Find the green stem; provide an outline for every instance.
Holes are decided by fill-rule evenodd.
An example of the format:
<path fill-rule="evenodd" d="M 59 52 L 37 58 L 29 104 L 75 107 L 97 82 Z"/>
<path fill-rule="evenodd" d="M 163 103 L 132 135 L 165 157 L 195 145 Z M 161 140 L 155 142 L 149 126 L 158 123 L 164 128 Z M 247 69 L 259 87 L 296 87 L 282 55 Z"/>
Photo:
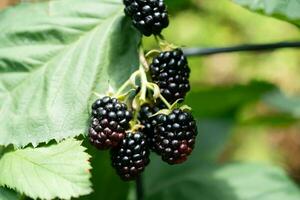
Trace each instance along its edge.
<path fill-rule="evenodd" d="M 158 35 L 158 36 L 160 40 L 165 41 L 165 39 L 163 35 L 161 34 Z"/>
<path fill-rule="evenodd" d="M 131 128 L 132 132 L 135 132 L 136 127 L 139 123 L 138 117 L 139 115 L 140 110 L 140 106 L 135 110 L 133 118 L 131 122 Z"/>
<path fill-rule="evenodd" d="M 136 199 L 139 200 L 144 200 L 144 193 L 143 182 L 142 175 L 138 176 L 138 177 L 136 181 Z"/>
<path fill-rule="evenodd" d="M 154 54 L 158 54 L 162 51 L 156 49 L 152 49 L 154 50 L 151 50 L 148 52 L 147 53 L 145 56 L 147 58 L 148 58 L 152 55 Z"/>
<path fill-rule="evenodd" d="M 158 46 L 159 46 L 160 42 L 160 41 L 157 35 L 155 35 L 155 40 Z"/>
<path fill-rule="evenodd" d="M 140 61 L 142 65 L 144 68 L 144 69 L 146 72 L 149 71 L 149 66 L 147 60 L 145 56 L 144 51 L 142 47 L 141 45 L 139 53 Z"/>
<path fill-rule="evenodd" d="M 167 109 L 171 109 L 172 107 L 172 106 L 160 93 L 159 99 L 160 98 L 164 104 L 169 108 Z"/>
<path fill-rule="evenodd" d="M 169 108 L 167 109 L 172 109 L 172 105 L 165 99 L 161 93 L 160 92 L 158 97 L 162 100 L 161 101 Z M 150 84 L 147 84 L 147 88 L 152 90 L 153 92 L 154 90 L 154 86 Z"/>
<path fill-rule="evenodd" d="M 119 88 L 116 94 L 116 96 L 122 95 L 121 94 L 128 86 L 133 85 L 134 85 L 133 81 L 131 80 L 135 80 L 135 78 L 140 72 L 138 69 L 137 71 L 133 73 L 129 79 Z"/>
<path fill-rule="evenodd" d="M 131 83 L 130 80 L 127 80 L 118 90 L 116 94 L 116 95 L 120 95 Z"/>
<path fill-rule="evenodd" d="M 139 69 L 140 71 L 141 85 L 141 89 L 140 94 L 141 92 L 140 99 L 142 102 L 143 104 L 146 100 L 147 86 L 148 82 L 146 73 L 143 66 L 141 65 Z"/>

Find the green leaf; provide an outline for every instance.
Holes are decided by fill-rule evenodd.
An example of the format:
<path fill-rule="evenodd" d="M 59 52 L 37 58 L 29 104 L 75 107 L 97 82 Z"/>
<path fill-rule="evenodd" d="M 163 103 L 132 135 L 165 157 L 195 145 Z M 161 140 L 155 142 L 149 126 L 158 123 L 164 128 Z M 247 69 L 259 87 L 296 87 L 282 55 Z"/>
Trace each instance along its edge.
<path fill-rule="evenodd" d="M 193 108 L 193 112 L 195 116 L 200 117 L 232 116 L 240 107 L 248 103 L 259 100 L 265 93 L 274 90 L 274 86 L 268 83 L 262 82 L 252 82 L 247 85 L 236 85 L 229 87 L 218 87 L 208 88 L 206 87 L 192 92 L 188 95 L 186 100 L 186 104 Z"/>
<path fill-rule="evenodd" d="M 266 94 L 263 99 L 264 99 L 264 102 L 280 111 L 290 114 L 294 117 L 299 118 L 300 118 L 300 96 L 288 96 L 277 90 Z"/>
<path fill-rule="evenodd" d="M 197 199 L 212 200 L 284 200 L 296 200 L 300 199 L 300 191 L 297 187 L 287 176 L 282 170 L 276 167 L 251 164 L 233 164 L 222 166 L 213 166 L 209 165 L 191 166 L 189 168 L 182 166 L 169 166 L 161 164 L 161 167 L 152 168 L 147 170 L 146 179 L 146 200 L 155 200 L 176 199 L 193 200 Z"/>
<path fill-rule="evenodd" d="M 300 1 L 298 0 L 234 0 L 236 3 L 241 5 L 249 9 L 266 15 L 275 17 L 292 23 L 298 26 L 300 26 Z"/>
<path fill-rule="evenodd" d="M 115 89 L 123 83 L 138 66 L 138 56 L 137 49 L 140 39 L 140 35 L 133 27 L 130 20 L 124 17 L 122 0 L 91 0 L 87 1 L 77 0 L 65 0 L 40 3 L 24 3 L 0 12 L 0 112 L 0 145 L 13 144 L 17 146 L 24 146 L 30 143 L 34 145 L 54 139 L 58 140 L 86 132 L 89 107 L 96 98 L 93 92 L 104 93 L 111 86 Z"/>
<path fill-rule="evenodd" d="M 91 169 L 90 164 L 87 160 L 91 157 L 85 152 L 85 148 L 81 146 L 81 142 L 72 139 L 68 139 L 58 144 L 47 147 L 31 148 L 22 149 L 6 153 L 3 156 L 0 160 L 0 185 L 14 189 L 21 193 L 24 193 L 31 198 L 52 199 L 56 198 L 67 199 L 81 195 L 89 194 L 91 191 L 90 174 L 89 170 Z"/>
<path fill-rule="evenodd" d="M 3 187 L 0 187 L 0 200 L 19 200 L 19 198 L 20 198 L 18 194 L 17 194 L 13 191 Z"/>
<path fill-rule="evenodd" d="M 199 163 L 200 160 L 205 162 L 212 161 L 217 161 L 221 154 L 225 149 L 227 143 L 231 134 L 231 129 L 234 123 L 234 120 L 229 118 L 213 118 L 209 119 L 201 119 L 197 120 L 198 134 L 194 151 L 190 157 L 188 162 Z"/>

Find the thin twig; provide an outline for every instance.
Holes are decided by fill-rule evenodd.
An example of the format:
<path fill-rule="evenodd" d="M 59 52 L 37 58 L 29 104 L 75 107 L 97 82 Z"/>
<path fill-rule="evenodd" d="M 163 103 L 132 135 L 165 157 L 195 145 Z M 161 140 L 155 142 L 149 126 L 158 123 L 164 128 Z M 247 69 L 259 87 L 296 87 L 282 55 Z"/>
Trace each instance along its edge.
<path fill-rule="evenodd" d="M 183 50 L 186 56 L 200 56 L 217 54 L 224 53 L 240 52 L 249 51 L 271 51 L 276 49 L 285 48 L 300 48 L 300 41 L 295 41 L 293 42 L 280 42 L 276 43 L 258 44 L 245 44 L 233 46 L 226 47 L 206 48 L 184 48 Z"/>

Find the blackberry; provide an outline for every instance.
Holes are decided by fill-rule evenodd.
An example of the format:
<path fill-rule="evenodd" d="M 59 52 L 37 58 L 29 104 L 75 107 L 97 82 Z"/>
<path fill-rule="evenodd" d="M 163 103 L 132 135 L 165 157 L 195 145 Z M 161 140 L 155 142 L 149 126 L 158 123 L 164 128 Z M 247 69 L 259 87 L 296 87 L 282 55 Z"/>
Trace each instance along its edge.
<path fill-rule="evenodd" d="M 162 156 L 162 160 L 170 164 L 178 164 L 184 162 L 191 153 L 194 147 L 197 131 L 196 123 L 193 117 L 190 113 L 183 111 L 179 109 L 175 109 L 168 115 L 160 114 L 152 118 L 152 124 L 157 124 L 154 126 L 153 132 L 152 141 L 154 145 L 155 152 Z"/>
<path fill-rule="evenodd" d="M 127 133 L 126 137 L 123 139 L 118 147 L 111 150 L 111 155 L 112 165 L 116 170 L 117 174 L 124 180 L 127 181 L 134 180 L 143 172 L 145 168 L 150 162 L 149 157 L 150 152 L 144 134 L 141 132 L 134 133 Z"/>
<path fill-rule="evenodd" d="M 154 58 L 152 63 L 150 66 L 150 71 L 153 82 L 157 84 L 160 87 L 161 93 L 170 103 L 174 103 L 177 99 L 184 99 L 186 94 L 190 89 L 189 79 L 190 73 L 190 69 L 186 58 L 181 49 L 176 49 L 172 51 L 161 52 L 158 56 Z"/>
<path fill-rule="evenodd" d="M 131 17 L 133 24 L 140 32 L 146 36 L 151 36 L 149 35 L 153 34 L 157 35 L 161 33 L 162 29 L 166 28 L 169 24 L 168 14 L 163 0 L 123 0 L 123 1 L 125 5 L 125 14 L 130 17 Z"/>
<path fill-rule="evenodd" d="M 144 127 L 143 131 L 147 137 L 147 141 L 151 150 L 155 151 L 154 144 L 155 141 L 152 139 L 154 139 L 153 134 L 154 136 L 153 130 L 156 124 L 156 120 L 152 120 L 154 119 L 154 117 L 152 118 L 151 116 L 158 112 L 160 109 L 159 107 L 155 105 L 145 104 L 141 107 L 141 109 L 139 113 L 139 120 L 140 122 Z"/>
<path fill-rule="evenodd" d="M 126 129 L 129 129 L 129 123 L 132 118 L 132 114 L 127 108 L 126 104 L 119 102 L 116 98 L 112 98 L 107 96 L 106 97 L 96 100 L 92 106 L 92 119 L 91 124 L 89 130 L 89 138 L 91 143 L 96 147 L 101 150 L 105 150 L 117 146 L 122 139 L 124 138 Z"/>

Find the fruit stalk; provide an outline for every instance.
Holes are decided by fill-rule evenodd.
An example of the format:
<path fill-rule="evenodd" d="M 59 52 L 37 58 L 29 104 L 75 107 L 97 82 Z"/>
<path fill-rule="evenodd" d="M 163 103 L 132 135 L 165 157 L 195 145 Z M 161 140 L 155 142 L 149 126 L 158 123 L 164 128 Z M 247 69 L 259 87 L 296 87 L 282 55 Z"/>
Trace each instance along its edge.
<path fill-rule="evenodd" d="M 144 198 L 143 182 L 143 179 L 141 174 L 136 180 L 136 199 L 139 200 L 143 200 Z"/>

